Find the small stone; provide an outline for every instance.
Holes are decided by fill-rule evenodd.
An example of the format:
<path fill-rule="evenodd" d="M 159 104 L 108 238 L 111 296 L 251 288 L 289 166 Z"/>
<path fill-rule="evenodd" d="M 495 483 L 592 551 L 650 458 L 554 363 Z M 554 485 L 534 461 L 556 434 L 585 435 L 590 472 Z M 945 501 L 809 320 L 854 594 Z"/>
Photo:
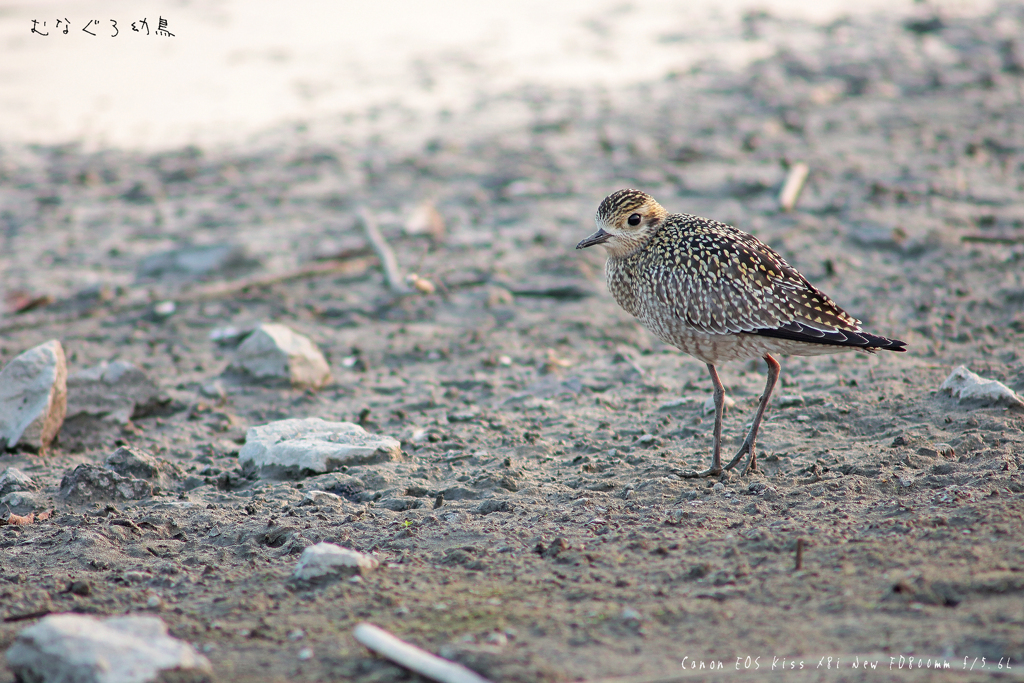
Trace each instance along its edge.
<path fill-rule="evenodd" d="M 1004 405 L 1016 407 L 1024 407 L 1024 399 L 1004 384 L 995 380 L 983 378 L 961 365 L 955 368 L 939 388 L 955 398 L 961 403 L 981 406 L 988 405 Z"/>
<path fill-rule="evenodd" d="M 109 618 L 101 621 L 90 617 L 71 614 L 50 615 L 20 632 L 6 654 L 6 663 L 18 681 L 93 683 L 146 683 L 156 680 L 165 671 L 176 680 L 187 680 L 191 683 L 212 681 L 213 676 L 210 662 L 186 643 L 169 636 L 165 625 L 159 618 L 148 616 L 130 616 Z"/>
<path fill-rule="evenodd" d="M 302 648 L 298 653 L 297 658 L 301 661 L 305 661 L 311 659 L 314 655 L 314 651 L 310 648 Z"/>
<path fill-rule="evenodd" d="M 692 397 L 685 397 L 681 398 L 672 399 L 661 404 L 658 409 L 665 412 L 692 407 L 694 404 L 699 402 L 699 399 Z M 712 408 L 713 406 L 713 398 L 712 400 Z"/>
<path fill-rule="evenodd" d="M 777 398 L 777 403 L 780 408 L 799 407 L 805 405 L 805 400 L 803 396 L 797 395 L 784 395 Z"/>
<path fill-rule="evenodd" d="M 329 578 L 346 578 L 352 576 L 367 574 L 378 567 L 378 561 L 371 556 L 327 542 L 321 542 L 304 549 L 293 573 L 293 579 L 297 581 L 313 581 Z"/>
<path fill-rule="evenodd" d="M 714 396 L 710 396 L 703 402 L 703 410 L 704 414 L 714 414 L 715 412 Z M 724 412 L 726 413 L 736 405 L 735 400 L 728 396 L 724 396 Z"/>
<path fill-rule="evenodd" d="M 245 472 L 257 472 L 263 478 L 279 477 L 294 478 L 333 471 L 346 466 L 394 461 L 402 458 L 400 442 L 392 437 L 369 434 L 361 426 L 347 422 L 328 422 L 318 418 L 283 420 L 252 428 L 247 431 L 246 442 L 239 452 L 239 462 Z"/>
<path fill-rule="evenodd" d="M 296 387 L 320 388 L 331 379 L 330 369 L 322 353 L 310 339 L 293 331 L 284 325 L 265 323 L 258 326 L 238 347 L 232 368 L 241 370 L 258 379 L 277 379 L 286 380 Z"/>
<path fill-rule="evenodd" d="M 57 435 L 63 423 L 67 407 L 67 372 L 65 356 L 61 342 L 52 340 L 21 353 L 5 366 L 0 375 L 0 448 L 13 449 L 19 445 L 38 450 L 45 450 Z"/>
<path fill-rule="evenodd" d="M 477 514 L 485 515 L 497 512 L 513 512 L 514 508 L 508 501 L 497 499 L 487 499 L 480 503 L 476 510 Z"/>
<path fill-rule="evenodd" d="M 938 454 L 945 457 L 953 457 L 955 453 L 954 447 L 947 443 L 939 443 L 935 444 L 935 448 Z"/>
<path fill-rule="evenodd" d="M 158 302 L 153 308 L 153 314 L 156 319 L 166 319 L 173 315 L 176 311 L 176 303 L 173 301 L 167 300 L 169 301 Z"/>
<path fill-rule="evenodd" d="M 413 509 L 421 508 L 425 505 L 422 500 L 416 498 L 404 497 L 388 498 L 377 501 L 374 506 L 390 510 L 396 512 L 401 512 Z"/>
<path fill-rule="evenodd" d="M 295 629 L 286 634 L 289 641 L 296 642 L 302 640 L 305 636 L 305 632 L 300 629 Z"/>
<path fill-rule="evenodd" d="M 67 380 L 68 397 L 67 402 L 67 419 L 85 416 L 126 424 L 132 419 L 146 416 L 169 402 L 156 383 L 139 368 L 128 362 L 118 360 L 111 362 L 103 361 L 97 365 L 71 374 Z"/>
<path fill-rule="evenodd" d="M 14 467 L 7 467 L 0 475 L 0 497 L 5 496 L 6 494 L 18 491 L 34 491 L 38 489 L 37 485 L 30 477 Z"/>
<path fill-rule="evenodd" d="M 153 495 L 153 486 L 147 480 L 125 477 L 111 470 L 92 464 L 82 464 L 65 474 L 61 482 L 59 497 L 70 503 L 82 503 L 96 501 L 119 501 L 143 499 Z"/>
<path fill-rule="evenodd" d="M 625 621 L 641 621 L 642 617 L 640 613 L 636 610 L 630 607 L 626 607 L 622 610 L 620 618 Z"/>
<path fill-rule="evenodd" d="M 137 275 L 138 279 L 157 279 L 161 278 L 182 279 L 214 273 L 222 275 L 252 267 L 256 262 L 249 258 L 243 248 L 232 244 L 223 243 L 203 246 L 189 246 L 153 254 L 143 259 L 138 268 Z"/>
<path fill-rule="evenodd" d="M 219 380 L 216 380 L 205 384 L 200 388 L 200 392 L 204 397 L 224 401 L 227 397 L 227 393 L 223 385 Z"/>
<path fill-rule="evenodd" d="M 489 644 L 500 648 L 507 645 L 508 639 L 506 635 L 499 631 L 493 631 L 488 634 L 485 640 Z"/>
<path fill-rule="evenodd" d="M 302 500 L 299 504 L 300 506 L 311 505 L 326 505 L 341 506 L 344 502 L 342 498 L 336 494 L 324 491 L 313 490 L 306 492 Z"/>

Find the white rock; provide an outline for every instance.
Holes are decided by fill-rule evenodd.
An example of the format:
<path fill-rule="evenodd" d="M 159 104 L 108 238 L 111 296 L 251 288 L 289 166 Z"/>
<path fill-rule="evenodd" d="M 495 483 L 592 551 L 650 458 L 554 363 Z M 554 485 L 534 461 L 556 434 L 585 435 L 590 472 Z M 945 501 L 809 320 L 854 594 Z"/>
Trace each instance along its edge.
<path fill-rule="evenodd" d="M 142 683 L 155 680 L 162 671 L 173 671 L 178 676 L 193 681 L 212 680 L 212 669 L 209 661 L 188 644 L 168 636 L 165 624 L 156 617 L 131 616 L 110 618 L 102 621 L 82 615 L 62 614 L 49 616 L 21 632 L 6 653 L 6 663 L 18 680 L 48 683 Z"/>
<path fill-rule="evenodd" d="M 27 351 L 14 358 L 0 373 L 0 438 L 3 442 L 0 446 L 12 449 L 19 444 L 42 450 L 50 444 L 59 431 L 65 418 L 67 403 L 67 372 L 64 351 L 59 341 L 52 340 Z"/>
<path fill-rule="evenodd" d="M 322 542 L 304 549 L 296 566 L 293 575 L 293 579 L 301 581 L 310 581 L 327 577 L 347 577 L 357 575 L 364 575 L 375 569 L 379 564 L 377 560 L 371 556 L 327 542 Z"/>
<path fill-rule="evenodd" d="M 122 424 L 128 423 L 137 412 L 144 414 L 162 402 L 160 388 L 142 370 L 128 362 L 117 360 L 112 362 L 104 361 L 95 366 L 71 374 L 67 379 L 68 397 L 67 418 L 71 418 L 81 414 L 110 420 Z"/>
<path fill-rule="evenodd" d="M 288 380 L 294 386 L 317 388 L 327 383 L 331 378 L 330 369 L 323 355 L 311 340 L 281 324 L 265 323 L 260 325 L 239 345 L 233 366 L 244 371 L 257 378 L 274 378 Z"/>
<path fill-rule="evenodd" d="M 712 395 L 705 400 L 703 404 L 703 410 L 704 414 L 714 414 L 715 412 L 714 396 Z M 728 396 L 724 396 L 724 408 L 726 413 L 736 405 L 735 400 Z"/>
<path fill-rule="evenodd" d="M 257 471 L 264 477 L 291 477 L 330 472 L 345 466 L 393 461 L 402 458 L 400 442 L 392 437 L 369 434 L 361 426 L 347 422 L 330 422 L 317 418 L 283 420 L 248 429 L 245 444 L 239 452 L 239 462 L 246 471 Z"/>
<path fill-rule="evenodd" d="M 962 365 L 955 368 L 939 388 L 948 393 L 962 403 L 972 403 L 980 405 L 1003 405 L 1024 407 L 1024 399 L 999 381 L 982 378 Z"/>

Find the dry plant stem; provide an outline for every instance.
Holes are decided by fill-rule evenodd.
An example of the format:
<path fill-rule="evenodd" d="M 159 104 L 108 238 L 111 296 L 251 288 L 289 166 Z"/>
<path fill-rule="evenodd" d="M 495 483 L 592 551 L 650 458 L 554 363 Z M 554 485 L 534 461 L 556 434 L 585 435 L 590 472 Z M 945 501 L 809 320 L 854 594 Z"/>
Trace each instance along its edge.
<path fill-rule="evenodd" d="M 397 294 L 406 294 L 410 291 L 402 278 L 394 252 L 382 235 L 372 214 L 364 207 L 360 207 L 359 215 L 369 242 L 378 256 L 385 274 L 386 280 L 390 289 Z"/>
<path fill-rule="evenodd" d="M 445 660 L 397 638 L 386 631 L 364 621 L 354 628 L 354 637 L 367 648 L 395 663 L 420 675 L 440 683 L 489 683 L 491 682 L 461 665 Z"/>
<path fill-rule="evenodd" d="M 800 162 L 791 167 L 779 196 L 779 202 L 782 209 L 787 212 L 791 211 L 795 208 L 801 192 L 807 179 L 809 172 L 809 168 L 807 164 Z"/>

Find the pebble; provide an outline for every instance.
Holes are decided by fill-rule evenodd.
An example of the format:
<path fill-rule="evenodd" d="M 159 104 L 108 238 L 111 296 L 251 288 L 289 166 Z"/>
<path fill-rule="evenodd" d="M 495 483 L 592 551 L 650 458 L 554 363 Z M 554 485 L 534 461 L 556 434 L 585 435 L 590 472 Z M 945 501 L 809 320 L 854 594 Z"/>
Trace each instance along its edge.
<path fill-rule="evenodd" d="M 703 403 L 703 411 L 705 415 L 715 413 L 714 396 L 709 396 Z M 736 405 L 735 400 L 728 396 L 724 397 L 724 408 L 726 413 Z"/>
<path fill-rule="evenodd" d="M 57 435 L 63 423 L 67 407 L 67 369 L 64 351 L 60 341 L 52 340 L 26 351 L 10 361 L 0 373 L 0 438 L 8 450 L 22 445 L 37 450 L 45 450 Z"/>
<path fill-rule="evenodd" d="M 133 418 L 146 414 L 167 401 L 157 384 L 135 365 L 121 360 L 110 362 L 104 361 L 96 365 L 71 374 L 67 379 L 67 419 L 81 415 L 110 420 L 124 425 Z"/>
<path fill-rule="evenodd" d="M 371 556 L 327 542 L 322 542 L 304 549 L 293 572 L 293 579 L 297 581 L 312 581 L 328 578 L 342 578 L 367 574 L 377 568 L 379 564 L 377 560 Z"/>
<path fill-rule="evenodd" d="M 275 379 L 286 380 L 296 387 L 319 388 L 331 380 L 330 369 L 324 356 L 311 340 L 283 325 L 271 323 L 262 323 L 238 346 L 233 367 L 259 379 Z"/>
<path fill-rule="evenodd" d="M 158 618 L 150 616 L 125 616 L 100 620 L 80 615 L 63 614 L 49 616 L 20 632 L 6 654 L 6 663 L 19 681 L 92 683 L 143 683 L 155 680 L 165 671 L 175 676 L 175 680 L 212 681 L 212 669 L 208 660 L 194 650 L 192 646 L 169 636 L 166 625 Z"/>
<path fill-rule="evenodd" d="M 954 369 L 941 386 L 940 390 L 948 393 L 961 403 L 981 406 L 990 405 L 1002 405 L 1024 407 L 1024 399 L 1004 384 L 995 380 L 983 378 L 969 370 L 963 364 Z"/>
<path fill-rule="evenodd" d="M 311 505 L 331 505 L 338 506 L 342 505 L 344 501 L 339 495 L 325 491 L 315 490 L 306 492 L 302 500 L 299 504 L 300 506 Z"/>
<path fill-rule="evenodd" d="M 777 404 L 779 408 L 798 407 L 802 406 L 806 403 L 804 397 L 800 395 L 782 395 L 777 400 Z"/>

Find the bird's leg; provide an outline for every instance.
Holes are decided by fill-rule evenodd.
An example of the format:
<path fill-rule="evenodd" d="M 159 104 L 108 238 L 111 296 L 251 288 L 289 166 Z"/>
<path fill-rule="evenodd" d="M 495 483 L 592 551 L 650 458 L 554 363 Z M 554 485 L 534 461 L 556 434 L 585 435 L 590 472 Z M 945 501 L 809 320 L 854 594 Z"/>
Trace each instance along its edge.
<path fill-rule="evenodd" d="M 714 431 L 713 462 L 709 469 L 699 473 L 693 470 L 682 472 L 678 475 L 686 478 L 693 478 L 718 475 L 722 473 L 721 456 L 721 438 L 724 408 L 725 389 L 713 364 L 708 363 L 707 365 L 714 387 L 713 397 L 716 417 Z"/>
<path fill-rule="evenodd" d="M 744 473 L 757 471 L 756 458 L 756 439 L 760 424 L 774 388 L 780 374 L 781 366 L 769 353 L 763 357 L 768 366 L 768 374 L 764 392 L 761 398 L 750 430 L 739 450 L 725 469 L 732 469 L 749 451 L 750 457 Z"/>
<path fill-rule="evenodd" d="M 715 407 L 714 441 L 713 450 L 713 462 L 708 474 L 718 474 L 722 471 L 721 458 L 721 439 L 723 422 L 725 390 L 715 367 L 713 364 L 707 364 L 714 388 L 713 398 Z"/>

